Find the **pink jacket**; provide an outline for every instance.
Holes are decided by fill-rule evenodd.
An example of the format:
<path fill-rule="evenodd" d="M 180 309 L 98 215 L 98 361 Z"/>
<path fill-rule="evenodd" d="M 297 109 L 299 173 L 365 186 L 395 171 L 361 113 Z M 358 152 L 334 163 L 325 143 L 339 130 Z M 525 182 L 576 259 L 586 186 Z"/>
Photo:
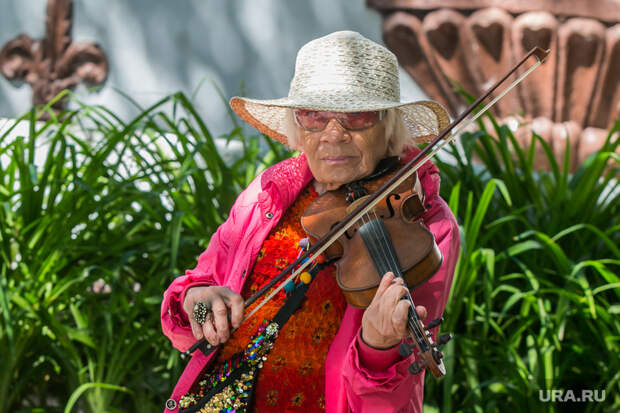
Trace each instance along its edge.
<path fill-rule="evenodd" d="M 264 240 L 302 190 L 313 178 L 303 154 L 273 166 L 262 173 L 238 196 L 226 222 L 220 226 L 211 239 L 208 248 L 200 255 L 196 268 L 175 279 L 165 292 L 161 308 L 162 330 L 177 349 L 184 351 L 195 342 L 186 314 L 182 307 L 186 291 L 195 285 L 226 285 L 233 291 L 240 293 L 253 265 Z M 327 412 L 367 412 L 371 411 L 392 412 L 422 412 L 424 373 L 413 376 L 406 371 L 412 360 L 401 358 L 397 349 L 377 350 L 364 344 L 359 335 L 363 310 L 348 306 L 338 332 L 331 345 L 325 364 L 326 381 L 325 398 Z M 429 162 L 418 171 L 430 208 L 423 216 L 424 222 L 434 235 L 444 258 L 440 270 L 412 293 L 415 305 L 424 305 L 428 312 L 427 322 L 442 315 L 448 297 L 459 250 L 459 230 L 454 217 L 447 205 L 438 195 L 439 177 L 437 167 Z M 214 354 L 208 357 L 196 350 L 173 391 L 165 412 L 177 412 L 178 401 L 189 389 Z M 416 150 L 406 157 L 411 157 Z"/>

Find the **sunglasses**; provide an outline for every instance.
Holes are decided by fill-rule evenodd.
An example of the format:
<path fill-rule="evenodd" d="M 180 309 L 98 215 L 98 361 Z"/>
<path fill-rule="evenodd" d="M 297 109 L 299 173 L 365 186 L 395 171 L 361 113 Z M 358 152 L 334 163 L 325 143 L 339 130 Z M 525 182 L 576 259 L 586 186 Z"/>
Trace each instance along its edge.
<path fill-rule="evenodd" d="M 294 118 L 297 125 L 305 130 L 315 132 L 324 130 L 329 121 L 334 117 L 342 127 L 347 130 L 356 131 L 367 129 L 373 126 L 378 122 L 383 119 L 386 111 L 357 112 L 342 113 L 338 112 L 316 111 L 298 109 L 294 111 Z"/>

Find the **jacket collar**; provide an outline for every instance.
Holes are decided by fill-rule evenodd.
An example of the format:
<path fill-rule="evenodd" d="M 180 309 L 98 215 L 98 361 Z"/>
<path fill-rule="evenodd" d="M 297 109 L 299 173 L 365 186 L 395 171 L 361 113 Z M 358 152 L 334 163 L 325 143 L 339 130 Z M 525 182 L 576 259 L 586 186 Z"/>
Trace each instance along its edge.
<path fill-rule="evenodd" d="M 295 200 L 304 187 L 313 179 L 305 154 L 301 153 L 300 155 L 285 160 L 267 169 L 261 176 L 261 188 L 269 194 L 272 202 L 280 201 L 281 205 L 284 209 L 288 208 Z M 424 179 L 424 175 L 437 174 L 438 172 L 436 165 L 431 162 L 426 162 L 418 171 L 426 195 L 438 193 L 439 180 Z M 400 155 L 403 162 L 408 162 L 421 150 L 415 147 L 407 150 Z"/>
<path fill-rule="evenodd" d="M 307 162 L 305 154 L 301 153 L 300 155 L 285 160 L 268 169 L 262 174 L 261 181 L 261 188 L 269 194 L 274 203 L 278 198 L 284 209 L 288 208 L 295 200 L 301 191 L 313 178 Z"/>

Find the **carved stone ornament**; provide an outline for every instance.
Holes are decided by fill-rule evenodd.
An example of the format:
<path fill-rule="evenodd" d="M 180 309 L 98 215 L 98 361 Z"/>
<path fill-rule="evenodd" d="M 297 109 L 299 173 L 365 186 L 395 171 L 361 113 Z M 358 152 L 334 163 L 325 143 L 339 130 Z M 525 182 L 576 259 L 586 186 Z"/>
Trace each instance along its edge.
<path fill-rule="evenodd" d="M 30 84 L 33 89 L 33 105 L 39 105 L 46 104 L 64 89 L 73 89 L 78 83 L 85 82 L 91 85 L 102 84 L 107 77 L 108 69 L 108 62 L 104 53 L 98 45 L 90 43 L 73 43 L 71 37 L 72 15 L 72 0 L 48 0 L 45 27 L 45 37 L 40 40 L 34 40 L 26 35 L 22 34 L 5 44 L 0 53 L 0 72 L 10 80 L 21 80 Z M 54 104 L 54 109 L 62 109 L 65 103 L 63 99 Z"/>
<path fill-rule="evenodd" d="M 465 108 L 464 99 L 453 90 L 456 81 L 474 96 L 480 95 L 534 46 L 552 50 L 546 62 L 500 101 L 492 111 L 509 124 L 522 144 L 528 145 L 533 130 L 550 143 L 557 156 L 561 156 L 569 136 L 574 168 L 601 146 L 614 122 L 620 117 L 620 0 L 367 0 L 367 4 L 383 13 L 383 38 L 386 45 L 397 55 L 399 62 L 429 96 L 443 104 L 454 116 Z"/>

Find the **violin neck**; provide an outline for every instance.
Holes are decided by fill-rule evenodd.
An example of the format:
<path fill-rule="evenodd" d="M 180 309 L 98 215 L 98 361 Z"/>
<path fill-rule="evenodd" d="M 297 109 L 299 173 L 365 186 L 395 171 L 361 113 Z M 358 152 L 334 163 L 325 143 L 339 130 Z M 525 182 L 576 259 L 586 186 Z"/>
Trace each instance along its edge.
<path fill-rule="evenodd" d="M 389 233 L 382 219 L 370 218 L 364 219 L 362 224 L 358 230 L 361 237 L 380 276 L 388 272 L 393 272 L 396 277 L 404 278 L 398 258 Z"/>
<path fill-rule="evenodd" d="M 401 265 L 399 261 L 389 233 L 382 219 L 374 219 L 367 215 L 358 231 L 368 251 L 380 277 L 387 272 L 391 272 L 396 276 L 406 280 L 401 269 Z M 410 302 L 410 306 L 409 312 L 408 329 L 416 341 L 423 342 L 422 334 L 424 334 L 419 325 L 419 319 L 411 296 L 409 292 L 402 298 Z"/>

